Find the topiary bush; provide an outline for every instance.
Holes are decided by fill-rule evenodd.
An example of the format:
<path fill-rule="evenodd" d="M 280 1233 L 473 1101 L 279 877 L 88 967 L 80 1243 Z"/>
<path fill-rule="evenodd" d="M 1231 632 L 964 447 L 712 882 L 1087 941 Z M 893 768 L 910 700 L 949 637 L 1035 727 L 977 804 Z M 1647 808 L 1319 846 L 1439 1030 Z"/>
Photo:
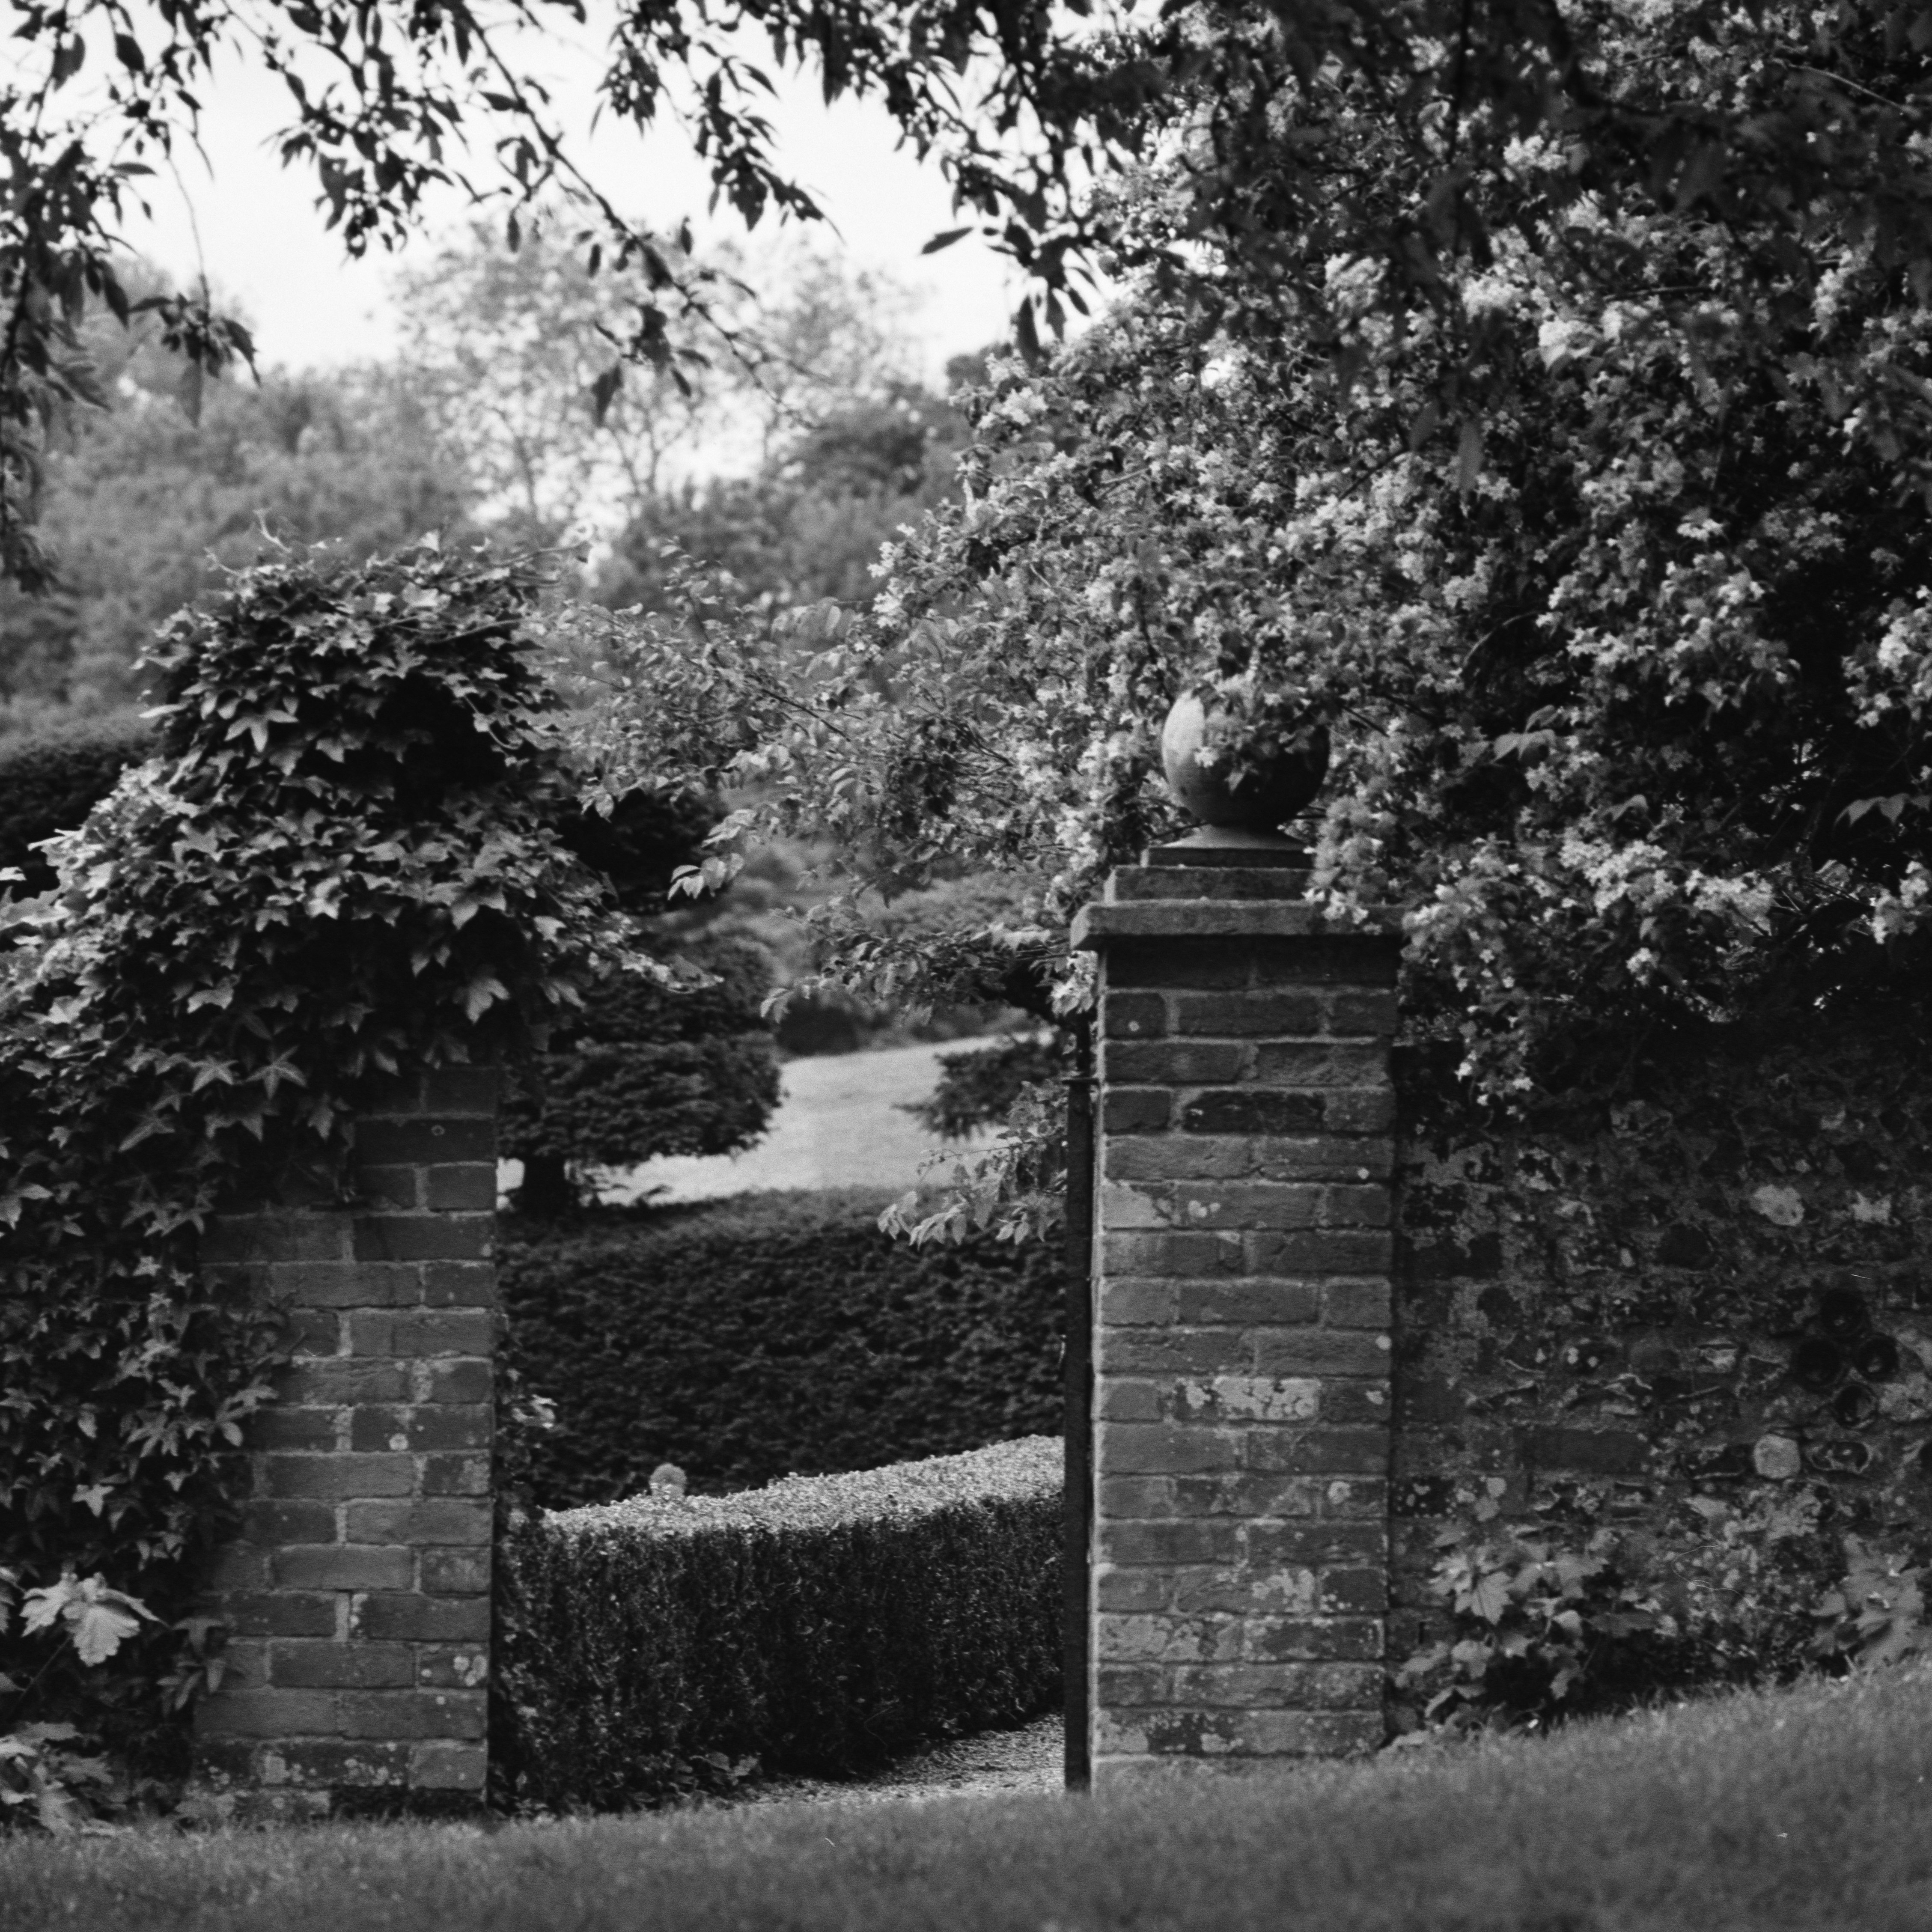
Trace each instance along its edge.
<path fill-rule="evenodd" d="M 1020 1722 L 1048 1707 L 1060 1693 L 1063 1456 L 1058 1439 L 1036 1436 L 964 1454 L 821 1478 L 714 1499 L 664 1493 L 525 1520 L 502 1545 L 497 1667 L 502 1724 L 492 1750 L 507 1799 L 560 1808 L 622 1809 L 729 1783 L 751 1767 L 849 1773 L 925 1738 Z"/>
<path fill-rule="evenodd" d="M 10 884 L 0 880 L 0 896 L 40 893 L 52 888 L 56 874 L 46 857 L 34 849 L 40 842 L 80 826 L 96 802 L 112 790 L 123 771 L 149 757 L 157 741 L 154 724 L 130 712 L 0 740 L 0 868 L 18 868 L 24 877 Z"/>
<path fill-rule="evenodd" d="M 671 986 L 632 974 L 615 974 L 590 989 L 583 1010 L 552 1051 L 532 1058 L 506 1098 L 500 1125 L 501 1152 L 525 1165 L 518 1205 L 527 1214 L 548 1218 L 574 1206 L 591 1171 L 634 1165 L 657 1155 L 719 1155 L 746 1148 L 763 1133 L 778 1102 L 781 1083 L 770 1035 L 760 1012 L 770 982 L 769 964 L 760 951 L 742 942 L 702 938 L 679 950 L 679 964 L 707 976 L 710 981 Z"/>
<path fill-rule="evenodd" d="M 687 1470 L 694 1490 L 713 1492 L 746 1488 L 794 1472 L 814 1474 L 952 1452 L 1060 1425 L 1060 1342 L 1064 1319 L 1064 1270 L 1057 1248 L 979 1240 L 914 1250 L 879 1232 L 876 1220 L 884 1197 L 860 1191 L 750 1196 L 684 1208 L 604 1209 L 562 1228 L 507 1221 L 500 1242 L 500 1282 L 507 1328 L 500 1358 L 528 1392 L 554 1403 L 557 1424 L 530 1443 L 527 1476 L 536 1500 L 551 1508 L 606 1502 L 641 1490 L 652 1468 L 668 1460 Z"/>
<path fill-rule="evenodd" d="M 71 1717 L 130 1734 L 191 1688 L 203 1631 L 186 1616 L 194 1563 L 234 1508 L 242 1423 L 265 1399 L 280 1348 L 271 1312 L 206 1283 L 196 1265 L 196 1230 L 217 1204 L 294 1166 L 327 1183 L 346 1171 L 358 1105 L 376 1083 L 400 1071 L 536 1047 L 587 984 L 626 956 L 631 928 L 559 833 L 576 801 L 526 620 L 544 581 L 535 567 L 424 546 L 353 568 L 325 554 L 289 554 L 232 578 L 224 595 L 172 620 L 150 662 L 164 682 L 156 750 L 49 851 L 59 890 L 8 908 L 14 944 L 0 952 L 0 1559 L 23 1590 L 46 1589 L 68 1570 L 141 1598 L 154 1612 L 110 1664 L 82 1668 L 20 1624 L 0 1632 L 0 1671 L 25 1688 L 9 1718 Z"/>

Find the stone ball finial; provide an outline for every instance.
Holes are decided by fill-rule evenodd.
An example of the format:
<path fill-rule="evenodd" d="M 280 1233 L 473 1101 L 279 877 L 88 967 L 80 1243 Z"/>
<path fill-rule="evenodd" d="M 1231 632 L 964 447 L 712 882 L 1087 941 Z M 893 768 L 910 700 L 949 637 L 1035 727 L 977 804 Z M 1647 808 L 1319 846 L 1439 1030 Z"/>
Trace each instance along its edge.
<path fill-rule="evenodd" d="M 1280 754 L 1235 786 L 1225 760 L 1204 765 L 1199 759 L 1211 720 L 1200 698 L 1185 693 L 1174 703 L 1164 723 L 1160 741 L 1163 768 L 1168 786 L 1181 806 L 1204 826 L 1272 834 L 1305 808 L 1316 796 L 1329 766 L 1330 742 L 1325 727 L 1316 727 L 1305 750 Z"/>

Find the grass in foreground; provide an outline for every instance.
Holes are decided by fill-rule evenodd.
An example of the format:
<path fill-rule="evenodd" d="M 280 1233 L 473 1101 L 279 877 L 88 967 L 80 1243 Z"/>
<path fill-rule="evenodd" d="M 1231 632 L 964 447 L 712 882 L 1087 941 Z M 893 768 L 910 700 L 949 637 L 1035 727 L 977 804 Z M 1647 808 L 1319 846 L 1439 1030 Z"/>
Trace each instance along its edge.
<path fill-rule="evenodd" d="M 1789 1692 L 1742 1695 L 1558 1736 L 1113 1802 L 1055 1798 L 852 1806 L 799 1804 L 512 1828 L 348 1826 L 182 1838 L 154 1833 L 80 1841 L 0 1840 L 0 1927 L 149 1932 L 1928 1932 L 1932 1909 L 1932 1668 L 1922 1666 Z"/>

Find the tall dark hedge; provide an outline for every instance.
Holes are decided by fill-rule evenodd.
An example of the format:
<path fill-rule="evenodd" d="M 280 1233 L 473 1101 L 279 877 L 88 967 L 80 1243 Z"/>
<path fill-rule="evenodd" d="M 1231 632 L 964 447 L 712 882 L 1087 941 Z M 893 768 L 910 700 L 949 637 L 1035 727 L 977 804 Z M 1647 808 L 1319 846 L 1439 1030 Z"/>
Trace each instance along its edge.
<path fill-rule="evenodd" d="M 82 824 L 94 804 L 112 790 L 123 770 L 146 758 L 154 747 L 154 727 L 129 712 L 0 740 L 0 867 L 19 867 L 26 875 L 24 884 L 0 884 L 0 897 L 14 892 L 37 894 L 52 888 L 55 875 L 43 856 L 32 849 L 38 842 Z"/>
<path fill-rule="evenodd" d="M 555 1402 L 559 1424 L 532 1447 L 534 1500 L 550 1508 L 616 1500 L 644 1490 L 652 1468 L 668 1460 L 686 1469 L 694 1490 L 714 1493 L 756 1486 L 788 1473 L 824 1474 L 962 1450 L 1061 1426 L 1059 1356 L 1064 1298 L 1064 1266 L 1058 1246 L 981 1244 L 915 1252 L 880 1234 L 874 1224 L 882 1196 L 848 1191 L 752 1196 L 682 1208 L 607 1209 L 560 1228 L 509 1220 L 500 1247 L 507 1361 L 530 1391 Z"/>

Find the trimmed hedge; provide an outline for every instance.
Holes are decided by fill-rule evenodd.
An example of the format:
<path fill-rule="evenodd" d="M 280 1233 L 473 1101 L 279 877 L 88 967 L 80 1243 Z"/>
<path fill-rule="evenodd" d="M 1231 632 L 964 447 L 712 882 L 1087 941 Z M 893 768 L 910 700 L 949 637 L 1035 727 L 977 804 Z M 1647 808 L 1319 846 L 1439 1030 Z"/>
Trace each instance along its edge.
<path fill-rule="evenodd" d="M 500 1244 L 500 1286 L 507 1316 L 502 1359 L 521 1389 L 555 1403 L 559 1426 L 529 1442 L 528 1476 L 535 1500 L 551 1508 L 608 1501 L 642 1490 L 655 1466 L 668 1460 L 686 1469 L 694 1492 L 742 1490 L 789 1473 L 813 1474 L 946 1454 L 1060 1426 L 1064 1264 L 1057 1247 L 993 1243 L 914 1251 L 878 1232 L 874 1220 L 885 1196 L 848 1191 L 750 1196 L 680 1208 L 602 1209 L 562 1226 L 508 1220 Z"/>
<path fill-rule="evenodd" d="M 496 1756 L 515 1802 L 560 1808 L 622 1809 L 731 1783 L 754 1758 L 765 1768 L 849 1774 L 925 1739 L 1022 1722 L 1049 1706 L 1060 1692 L 1063 1454 L 1058 1438 L 1034 1437 L 970 1453 L 827 1478 L 788 1479 L 764 1490 L 720 1498 L 653 1496 L 524 1520 L 502 1544 Z"/>
<path fill-rule="evenodd" d="M 0 867 L 20 867 L 26 875 L 25 884 L 0 883 L 0 898 L 15 892 L 34 895 L 52 889 L 56 875 L 43 856 L 32 849 L 38 842 L 83 824 L 93 806 L 111 790 L 124 770 L 149 756 L 158 742 L 154 727 L 134 715 L 122 713 L 0 741 Z"/>

